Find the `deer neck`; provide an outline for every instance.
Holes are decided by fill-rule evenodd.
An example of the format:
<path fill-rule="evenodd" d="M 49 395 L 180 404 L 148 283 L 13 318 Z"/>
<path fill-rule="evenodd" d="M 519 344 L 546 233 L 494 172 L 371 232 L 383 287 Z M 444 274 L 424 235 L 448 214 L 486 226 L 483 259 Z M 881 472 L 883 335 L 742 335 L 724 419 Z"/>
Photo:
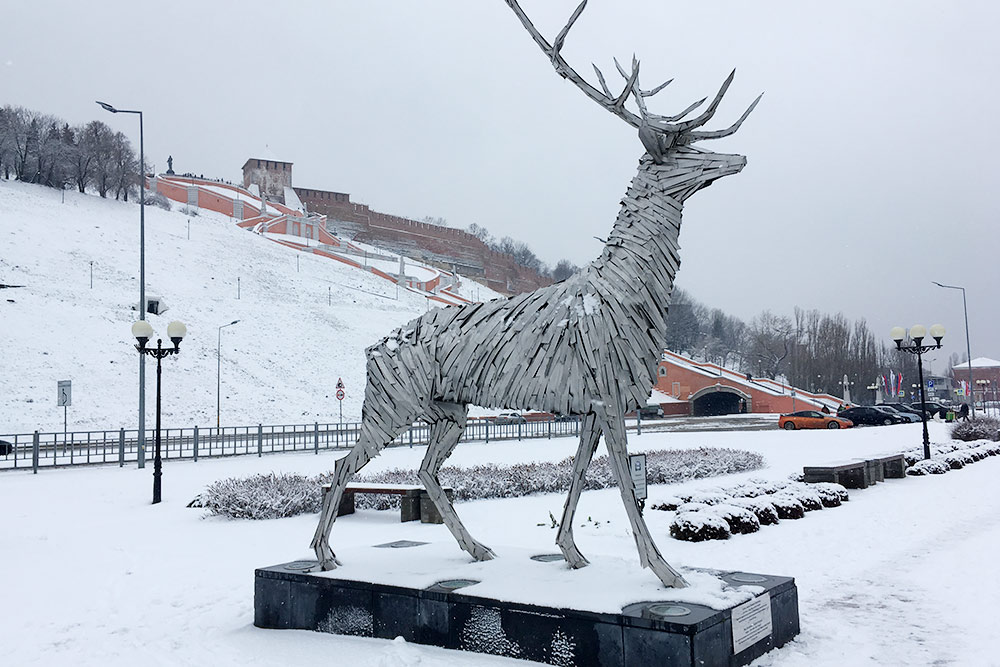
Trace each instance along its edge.
<path fill-rule="evenodd" d="M 651 306 L 666 312 L 672 290 L 674 278 L 680 264 L 678 240 L 684 200 L 691 194 L 677 185 L 684 178 L 676 164 L 657 164 L 646 154 L 640 161 L 639 168 L 626 193 L 614 226 L 601 255 L 591 266 L 591 277 L 603 283 L 611 292 L 624 297 L 624 302 L 647 308 Z"/>

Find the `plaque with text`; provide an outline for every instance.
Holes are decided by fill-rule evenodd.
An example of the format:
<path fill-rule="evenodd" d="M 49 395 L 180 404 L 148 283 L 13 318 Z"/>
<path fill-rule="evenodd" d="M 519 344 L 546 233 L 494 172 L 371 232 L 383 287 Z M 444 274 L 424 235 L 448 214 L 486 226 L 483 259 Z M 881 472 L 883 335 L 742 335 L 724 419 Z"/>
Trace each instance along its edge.
<path fill-rule="evenodd" d="M 771 600 L 768 592 L 732 609 L 732 625 L 734 653 L 740 652 L 772 634 Z"/>

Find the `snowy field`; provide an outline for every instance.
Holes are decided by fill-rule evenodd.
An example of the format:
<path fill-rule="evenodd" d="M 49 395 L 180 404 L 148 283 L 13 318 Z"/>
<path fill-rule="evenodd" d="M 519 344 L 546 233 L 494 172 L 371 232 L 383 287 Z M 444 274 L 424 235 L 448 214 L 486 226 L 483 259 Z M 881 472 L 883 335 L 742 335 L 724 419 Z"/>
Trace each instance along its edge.
<path fill-rule="evenodd" d="M 223 426 L 337 422 L 336 380 L 341 376 L 347 386 L 343 409 L 345 421 L 359 419 L 365 379 L 364 349 L 432 306 L 428 299 L 376 276 L 327 258 L 307 255 L 237 227 L 231 218 L 203 210 L 195 217 L 146 206 L 146 295 L 162 297 L 170 310 L 147 317 L 157 333 L 164 337 L 169 320 L 185 321 L 189 331 L 178 355 L 163 362 L 163 419 L 165 428 L 216 425 L 218 326 L 241 320 L 222 332 L 221 417 Z M 3 332 L 0 347 L 0 434 L 63 430 L 63 411 L 56 406 L 56 381 L 70 379 L 73 383 L 73 403 L 68 412 L 69 430 L 137 428 L 138 358 L 129 328 L 137 318 L 139 254 L 138 206 L 66 190 L 64 203 L 59 190 L 0 179 L 0 283 L 21 286 L 0 291 L 0 320 Z M 155 423 L 155 363 L 147 360 L 146 425 Z M 462 294 L 496 295 L 492 291 L 463 278 Z"/>
<path fill-rule="evenodd" d="M 334 455 L 290 454 L 167 463 L 164 476 L 164 503 L 150 506 L 151 469 L 107 467 L 0 473 L 4 585 L 0 595 L 2 663 L 13 665 L 355 665 L 365 667 L 449 667 L 527 663 L 384 640 L 341 637 L 312 632 L 259 630 L 253 627 L 253 568 L 312 556 L 308 546 L 317 518 L 313 515 L 257 522 L 204 518 L 203 511 L 184 507 L 208 483 L 221 478 L 270 471 L 313 473 L 331 469 Z M 850 502 L 723 542 L 683 543 L 667 537 L 671 513 L 647 510 L 646 517 L 666 559 L 681 569 L 707 567 L 794 576 L 798 584 L 802 632 L 794 642 L 759 659 L 755 664 L 778 667 L 866 665 L 996 665 L 993 635 L 1000 581 L 993 573 L 1000 528 L 1000 459 L 991 457 L 943 476 L 889 480 L 865 491 L 852 491 Z M 640 570 L 617 490 L 584 492 L 579 511 L 578 544 L 594 565 L 576 572 L 523 560 L 523 554 L 555 552 L 549 512 L 559 517 L 564 497 L 558 494 L 460 503 L 457 508 L 473 534 L 498 552 L 499 560 L 472 565 L 442 525 L 399 524 L 397 511 L 363 511 L 337 520 L 331 541 L 348 575 L 366 568 L 365 555 L 372 545 L 400 539 L 427 541 L 429 546 L 386 552 L 381 565 L 391 577 L 421 550 L 447 567 L 505 568 L 525 575 L 510 578 L 512 589 L 532 585 L 531 568 L 551 568 L 551 579 L 596 582 L 601 571 L 635 579 L 647 597 L 665 592 L 650 572 Z M 632 434 L 629 449 L 732 447 L 761 452 L 767 468 L 753 473 L 650 488 L 650 502 L 681 492 L 735 484 L 750 478 L 781 479 L 807 465 L 901 451 L 920 444 L 920 425 L 793 433 L 777 431 Z M 561 459 L 575 451 L 573 439 L 459 445 L 449 464 Z M 403 448 L 386 452 L 365 470 L 417 466 L 424 450 Z M 946 441 L 945 424 L 932 423 L 932 441 Z M 606 600 L 608 589 L 597 583 L 592 594 Z"/>

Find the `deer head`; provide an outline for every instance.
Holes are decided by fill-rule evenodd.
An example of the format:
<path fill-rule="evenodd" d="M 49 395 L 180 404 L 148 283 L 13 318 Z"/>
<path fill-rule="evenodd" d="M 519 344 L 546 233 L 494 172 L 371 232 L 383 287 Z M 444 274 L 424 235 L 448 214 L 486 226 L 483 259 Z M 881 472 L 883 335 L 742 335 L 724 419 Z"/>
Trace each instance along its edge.
<path fill-rule="evenodd" d="M 645 101 L 672 83 L 671 79 L 650 90 L 642 90 L 639 84 L 639 61 L 633 56 L 630 73 L 615 60 L 616 69 L 625 81 L 624 87 L 618 95 L 612 94 L 600 69 L 593 65 L 601 89 L 595 88 L 569 66 L 560 53 L 569 31 L 586 6 L 587 0 L 581 2 L 551 45 L 533 25 L 516 0 L 505 0 L 543 52 L 548 56 L 558 74 L 571 82 L 588 97 L 635 128 L 649 158 L 657 165 L 665 164 L 675 158 L 685 156 L 689 159 L 713 156 L 721 163 L 703 178 L 702 187 L 719 177 L 738 172 L 746 162 L 742 156 L 717 154 L 691 148 L 694 142 L 725 137 L 735 133 L 760 100 L 759 95 L 737 121 L 727 129 L 714 131 L 700 130 L 712 117 L 734 78 L 735 70 L 729 75 L 712 101 L 698 116 L 683 120 L 692 112 L 701 106 L 707 98 L 697 101 L 676 115 L 664 116 L 648 112 Z M 625 106 L 630 97 L 634 99 L 638 114 Z"/>

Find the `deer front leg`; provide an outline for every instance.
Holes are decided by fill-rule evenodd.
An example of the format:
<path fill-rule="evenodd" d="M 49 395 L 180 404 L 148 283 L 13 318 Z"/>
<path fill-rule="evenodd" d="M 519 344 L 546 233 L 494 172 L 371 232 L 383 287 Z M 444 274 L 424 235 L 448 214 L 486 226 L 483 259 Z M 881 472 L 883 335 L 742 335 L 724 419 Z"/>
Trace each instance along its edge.
<path fill-rule="evenodd" d="M 629 518 L 642 566 L 651 568 L 656 575 L 667 587 L 680 588 L 689 586 L 684 578 L 665 561 L 654 542 L 639 509 L 629 469 L 623 409 L 612 409 L 607 405 L 594 404 L 608 451 L 610 465 L 619 486 L 626 512 Z"/>
<path fill-rule="evenodd" d="M 573 519 L 584 484 L 586 473 L 598 444 L 601 432 L 597 427 L 596 415 L 589 413 L 582 418 L 580 442 L 575 456 L 570 486 L 557 536 L 556 542 L 570 567 L 581 568 L 590 564 L 577 548 L 573 534 Z"/>
<path fill-rule="evenodd" d="M 467 411 L 464 406 L 445 404 L 436 404 L 430 428 L 428 448 L 418 474 L 426 490 L 429 497 L 441 515 L 444 523 L 455 538 L 461 548 L 480 561 L 493 559 L 495 555 L 493 551 L 473 538 L 464 526 L 438 480 L 438 473 L 442 465 L 458 443 L 465 426 Z"/>

